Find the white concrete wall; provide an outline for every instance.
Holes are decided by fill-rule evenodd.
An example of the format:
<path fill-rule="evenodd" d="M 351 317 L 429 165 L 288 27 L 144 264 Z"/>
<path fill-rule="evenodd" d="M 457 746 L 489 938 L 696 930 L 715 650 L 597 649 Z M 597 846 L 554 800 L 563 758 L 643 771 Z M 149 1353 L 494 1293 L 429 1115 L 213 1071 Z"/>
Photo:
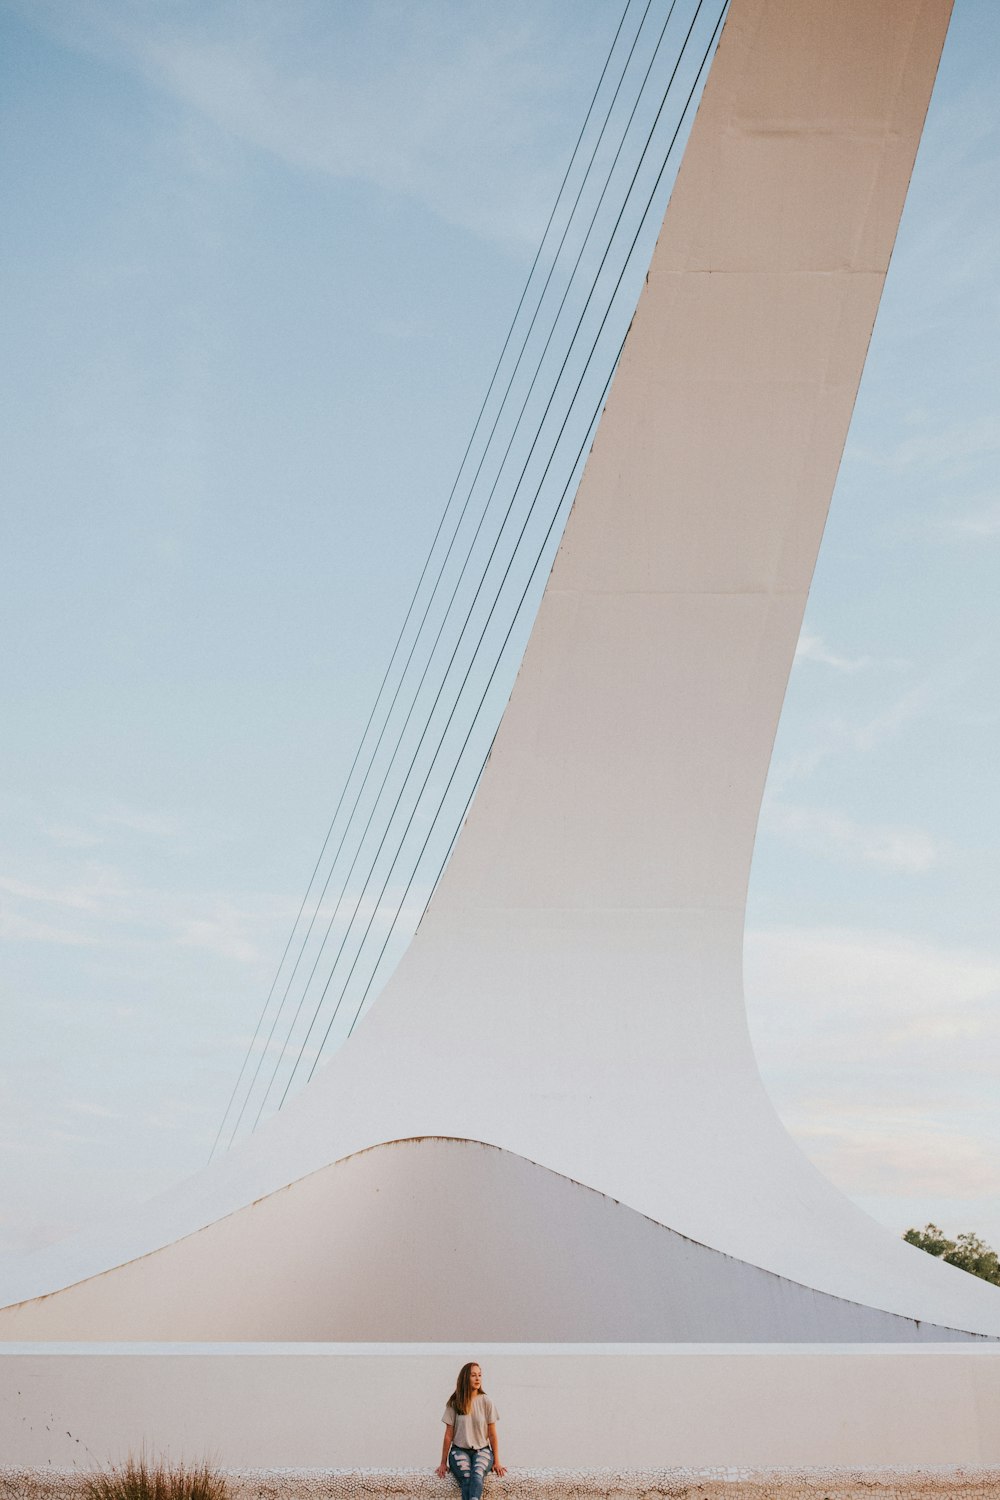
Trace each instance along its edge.
<path fill-rule="evenodd" d="M 189 1459 L 208 1454 L 224 1467 L 432 1468 L 439 1456 L 441 1410 L 461 1362 L 480 1359 L 488 1389 L 500 1408 L 503 1461 L 516 1468 L 613 1469 L 726 1466 L 781 1467 L 981 1466 L 1000 1464 L 1000 1351 L 984 1344 L 900 1350 L 892 1346 L 541 1346 L 436 1345 L 326 1346 L 0 1346 L 0 1455 L 7 1466 L 85 1465 L 123 1456 L 143 1444 Z"/>
<path fill-rule="evenodd" d="M 595 1192 L 494 1147 L 459 1141 L 424 1139 L 378 1147 L 320 1171 L 160 1251 L 41 1299 L 0 1310 L 0 1340 L 337 1340 L 714 1341 L 936 1341 L 964 1336 L 825 1295 L 700 1245 Z"/>

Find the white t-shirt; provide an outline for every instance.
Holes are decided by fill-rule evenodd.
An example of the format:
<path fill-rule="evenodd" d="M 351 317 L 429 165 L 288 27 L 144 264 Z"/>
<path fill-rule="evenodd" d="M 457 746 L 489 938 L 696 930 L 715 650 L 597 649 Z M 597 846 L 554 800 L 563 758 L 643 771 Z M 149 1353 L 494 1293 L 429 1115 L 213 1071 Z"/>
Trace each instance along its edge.
<path fill-rule="evenodd" d="M 458 1447 L 478 1449 L 489 1445 L 488 1425 L 498 1421 L 498 1412 L 492 1400 L 486 1394 L 479 1394 L 474 1397 L 468 1414 L 456 1414 L 454 1407 L 450 1403 L 446 1406 L 442 1420 L 445 1425 L 453 1426 L 453 1444 Z"/>

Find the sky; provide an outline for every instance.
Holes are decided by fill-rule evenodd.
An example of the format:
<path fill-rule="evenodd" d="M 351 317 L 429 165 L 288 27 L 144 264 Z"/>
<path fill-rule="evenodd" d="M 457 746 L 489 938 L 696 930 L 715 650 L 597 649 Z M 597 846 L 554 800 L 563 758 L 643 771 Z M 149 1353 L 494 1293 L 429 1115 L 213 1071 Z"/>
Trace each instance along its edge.
<path fill-rule="evenodd" d="M 0 5 L 0 256 L 7 355 L 0 415 L 4 468 L 0 681 L 0 1252 L 28 1252 L 190 1175 L 211 1150 L 621 13 L 589 0 L 506 0 L 500 5 L 159 0 L 28 0 Z M 746 951 L 748 1010 L 760 1067 L 783 1120 L 823 1171 L 892 1231 L 931 1220 L 1000 1243 L 1000 935 L 1000 590 L 1000 419 L 997 393 L 1000 119 L 994 89 L 1000 13 L 984 0 L 957 2 L 818 564 L 765 797 L 751 886 Z"/>

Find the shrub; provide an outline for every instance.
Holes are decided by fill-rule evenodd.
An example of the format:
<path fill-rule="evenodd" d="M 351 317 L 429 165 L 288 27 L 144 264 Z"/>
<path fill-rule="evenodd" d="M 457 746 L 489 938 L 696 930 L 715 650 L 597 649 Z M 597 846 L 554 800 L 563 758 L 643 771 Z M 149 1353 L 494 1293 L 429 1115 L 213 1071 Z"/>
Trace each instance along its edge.
<path fill-rule="evenodd" d="M 124 1462 L 86 1476 L 83 1487 L 84 1500 L 232 1500 L 231 1490 L 225 1477 L 206 1460 L 194 1465 L 170 1462 L 162 1456 L 151 1459 L 143 1451 L 137 1456 L 130 1454 Z"/>
<path fill-rule="evenodd" d="M 949 1240 L 935 1224 L 929 1222 L 922 1231 L 912 1227 L 903 1234 L 904 1240 L 934 1256 L 942 1258 L 945 1262 L 996 1285 L 1000 1285 L 1000 1258 L 992 1248 L 971 1232 L 960 1233 L 955 1240 Z"/>

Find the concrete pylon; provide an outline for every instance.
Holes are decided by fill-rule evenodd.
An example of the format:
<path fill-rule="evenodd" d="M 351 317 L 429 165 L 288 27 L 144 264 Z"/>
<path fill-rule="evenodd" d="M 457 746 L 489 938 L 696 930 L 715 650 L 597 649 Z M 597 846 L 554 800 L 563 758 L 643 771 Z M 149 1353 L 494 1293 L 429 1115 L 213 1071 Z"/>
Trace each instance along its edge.
<path fill-rule="evenodd" d="M 745 898 L 759 806 L 810 579 L 946 29 L 952 0 L 733 0 L 621 362 L 494 750 L 451 861 L 408 953 L 364 1024 L 295 1101 L 250 1141 L 109 1236 L 43 1254 L 6 1295 L 0 1338 L 527 1338 L 781 1339 L 1000 1336 L 1000 1292 L 897 1241 L 830 1186 L 786 1135 L 761 1085 L 744 1018 L 741 967 Z M 478 1248 L 485 1280 L 466 1274 Z"/>

